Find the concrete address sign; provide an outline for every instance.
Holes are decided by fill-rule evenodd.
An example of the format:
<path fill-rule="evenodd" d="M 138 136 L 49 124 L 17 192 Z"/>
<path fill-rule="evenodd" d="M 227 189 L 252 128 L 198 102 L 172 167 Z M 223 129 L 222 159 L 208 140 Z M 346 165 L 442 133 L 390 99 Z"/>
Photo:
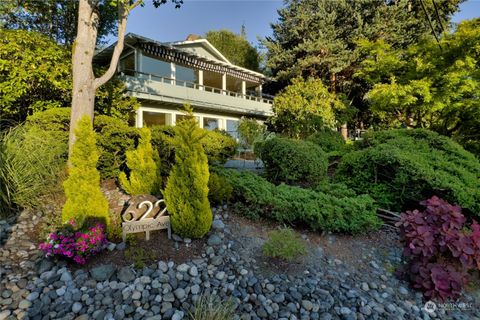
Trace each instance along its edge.
<path fill-rule="evenodd" d="M 167 209 L 163 199 L 153 201 L 145 200 L 138 203 L 132 203 L 122 215 L 122 238 L 125 243 L 126 239 L 126 235 L 132 233 L 145 232 L 147 242 L 150 238 L 150 231 L 167 229 L 169 240 L 171 237 L 171 230 L 170 217 L 166 213 Z"/>

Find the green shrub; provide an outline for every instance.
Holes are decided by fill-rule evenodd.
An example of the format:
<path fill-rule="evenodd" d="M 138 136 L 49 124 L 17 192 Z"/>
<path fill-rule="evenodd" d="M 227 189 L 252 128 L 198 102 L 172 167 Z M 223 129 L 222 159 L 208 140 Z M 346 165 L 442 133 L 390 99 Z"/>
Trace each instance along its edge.
<path fill-rule="evenodd" d="M 105 115 L 99 115 L 94 118 L 94 129 L 97 134 L 97 145 L 99 148 L 100 153 L 97 167 L 101 174 L 102 179 L 111 178 L 116 178 L 123 171 L 129 172 L 126 163 L 126 152 L 134 149 L 139 137 L 139 129 L 129 126 L 125 121 Z"/>
<path fill-rule="evenodd" d="M 335 231 L 353 233 L 366 232 L 379 227 L 380 222 L 376 214 L 376 207 L 372 199 L 366 195 L 338 197 L 330 194 L 283 184 L 276 186 L 263 178 L 249 172 L 240 172 L 233 170 L 224 170 L 219 173 L 226 177 L 233 187 L 233 198 L 244 214 L 250 217 L 263 217 L 290 224 L 298 223 L 303 224 L 314 230 Z"/>
<path fill-rule="evenodd" d="M 315 185 L 325 178 L 328 165 L 327 157 L 320 147 L 310 142 L 277 137 L 255 144 L 255 152 L 263 162 L 265 166 L 265 172 L 268 180 L 274 183 L 302 184 Z"/>
<path fill-rule="evenodd" d="M 136 149 L 126 152 L 126 163 L 130 172 L 128 177 L 124 172 L 121 172 L 119 176 L 119 180 L 122 187 L 128 194 L 133 195 L 152 194 L 156 195 L 160 192 L 161 178 L 158 168 L 158 162 L 159 164 L 158 153 L 154 152 L 151 143 L 151 131 L 147 128 L 142 128 L 140 131 L 140 136 L 139 143 Z"/>
<path fill-rule="evenodd" d="M 328 129 L 323 130 L 318 132 L 310 136 L 307 140 L 321 147 L 323 151 L 327 152 L 331 156 L 338 156 L 344 154 L 347 150 L 347 146 L 345 141 L 339 132 Z"/>
<path fill-rule="evenodd" d="M 244 118 L 242 118 L 239 122 L 237 130 L 241 143 L 243 148 L 247 149 L 253 147 L 254 143 L 262 139 L 266 129 L 265 126 L 254 119 Z"/>
<path fill-rule="evenodd" d="M 151 141 L 153 148 L 157 151 L 159 159 L 159 167 L 161 176 L 165 177 L 169 175 L 170 170 L 175 162 L 175 146 L 171 143 L 171 139 L 174 135 L 174 126 L 154 126 L 151 128 L 152 136 L 152 141 Z"/>
<path fill-rule="evenodd" d="M 235 313 L 235 304 L 230 300 L 225 301 L 221 301 L 218 296 L 210 296 L 201 295 L 195 304 L 193 313 L 190 313 L 190 320 L 229 320 L 234 319 Z"/>
<path fill-rule="evenodd" d="M 216 204 L 220 204 L 228 201 L 231 197 L 233 189 L 232 187 L 226 178 L 217 174 L 213 172 L 210 172 L 209 183 L 208 181 L 209 194 L 208 196 L 210 203 Z"/>
<path fill-rule="evenodd" d="M 205 235 L 210 229 L 212 222 L 212 213 L 208 199 L 208 186 L 209 174 L 208 161 L 201 143 L 201 141 L 205 135 L 204 131 L 199 129 L 194 117 L 190 111 L 189 116 L 175 126 L 175 136 L 170 140 L 175 147 L 175 163 L 167 180 L 164 197 L 171 219 L 172 227 L 175 233 L 183 237 L 194 238 L 199 238 Z"/>
<path fill-rule="evenodd" d="M 264 255 L 275 258 L 280 258 L 289 261 L 291 261 L 307 253 L 307 248 L 304 241 L 290 228 L 284 228 L 278 230 L 272 231 L 269 235 L 269 239 L 263 246 L 262 250 Z"/>
<path fill-rule="evenodd" d="M 421 129 L 411 130 L 401 129 L 368 133 L 361 142 L 356 144 L 357 151 L 352 152 L 344 156 L 336 173 L 336 178 L 346 184 L 357 192 L 370 194 L 382 207 L 398 211 L 413 206 L 419 201 L 437 195 L 470 210 L 477 215 L 480 210 L 480 161 L 452 140 L 448 138 L 427 130 Z"/>
<path fill-rule="evenodd" d="M 100 172 L 103 179 L 108 178 L 116 178 L 122 170 L 127 172 L 125 151 L 134 149 L 139 136 L 138 129 L 130 126 L 124 121 L 113 117 L 102 115 L 97 115 L 94 120 L 94 130 L 98 133 L 97 143 L 100 153 L 97 167 Z M 57 137 L 61 141 L 65 141 L 64 148 L 66 154 L 68 151 L 68 136 L 70 121 L 71 108 L 55 108 L 40 112 L 35 113 L 27 118 L 26 127 L 35 127 Z"/>
<path fill-rule="evenodd" d="M 10 129 L 0 135 L 0 215 L 6 216 L 13 213 L 15 208 L 26 208 L 41 207 L 44 197 L 61 192 L 60 181 L 64 175 L 67 153 L 65 147 L 68 137 L 51 134 L 35 127 L 21 126 Z"/>
<path fill-rule="evenodd" d="M 218 164 L 223 164 L 229 159 L 235 155 L 238 145 L 235 139 L 230 136 L 226 131 L 216 130 L 211 131 L 205 130 L 207 132 L 203 140 L 202 138 L 202 144 L 208 159 L 209 164 L 220 163 Z"/>
<path fill-rule="evenodd" d="M 99 157 L 96 142 L 96 136 L 91 123 L 89 117 L 85 115 L 79 121 L 75 130 L 76 141 L 73 146 L 67 180 L 63 183 L 66 197 L 66 202 L 62 211 L 62 222 L 65 223 L 74 219 L 80 227 L 87 219 L 97 220 L 105 223 L 108 227 L 109 219 L 108 202 L 100 189 L 100 175 L 96 168 L 97 162 Z"/>

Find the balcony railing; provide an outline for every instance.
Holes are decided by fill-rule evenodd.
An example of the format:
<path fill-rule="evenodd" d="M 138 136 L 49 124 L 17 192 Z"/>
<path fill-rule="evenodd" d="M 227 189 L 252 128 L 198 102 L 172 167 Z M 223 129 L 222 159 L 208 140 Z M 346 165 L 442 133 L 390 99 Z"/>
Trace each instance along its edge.
<path fill-rule="evenodd" d="M 121 76 L 127 76 L 138 77 L 144 79 L 161 82 L 162 83 L 174 85 L 213 93 L 225 95 L 233 97 L 245 99 L 269 104 L 273 104 L 272 96 L 267 96 L 270 98 L 266 98 L 267 95 L 262 95 L 262 97 L 246 94 L 221 89 L 214 87 L 203 85 L 193 82 L 175 79 L 171 78 L 148 73 L 133 70 L 126 69 L 119 72 Z"/>

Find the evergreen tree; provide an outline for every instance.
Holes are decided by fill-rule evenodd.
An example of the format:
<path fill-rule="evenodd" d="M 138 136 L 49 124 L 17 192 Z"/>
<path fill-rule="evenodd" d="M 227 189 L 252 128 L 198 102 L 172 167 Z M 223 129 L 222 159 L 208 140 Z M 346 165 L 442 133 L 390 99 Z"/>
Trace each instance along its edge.
<path fill-rule="evenodd" d="M 73 147 L 67 181 L 63 182 L 66 198 L 66 202 L 62 211 L 62 222 L 65 223 L 74 219 L 78 226 L 82 226 L 87 219 L 97 220 L 108 225 L 109 221 L 109 215 L 108 202 L 100 188 L 100 175 L 96 168 L 99 155 L 96 145 L 96 138 L 89 117 L 84 115 L 79 122 L 75 130 L 77 139 Z"/>
<path fill-rule="evenodd" d="M 151 142 L 151 131 L 147 128 L 142 128 L 140 131 L 140 136 L 139 143 L 136 150 L 126 151 L 126 163 L 130 171 L 129 177 L 123 172 L 120 173 L 119 180 L 123 189 L 130 195 L 154 194 L 158 194 L 161 181 L 160 171 L 157 165 L 160 162 L 158 153 L 154 151 Z"/>
<path fill-rule="evenodd" d="M 208 197 L 208 188 L 209 174 L 208 161 L 202 146 L 201 141 L 205 134 L 199 127 L 191 112 L 191 108 L 187 106 L 188 117 L 175 126 L 175 135 L 171 140 L 175 147 L 175 163 L 169 175 L 164 193 L 165 202 L 170 216 L 173 230 L 182 237 L 195 238 L 199 238 L 205 235 L 210 229 L 212 222 L 212 213 Z"/>

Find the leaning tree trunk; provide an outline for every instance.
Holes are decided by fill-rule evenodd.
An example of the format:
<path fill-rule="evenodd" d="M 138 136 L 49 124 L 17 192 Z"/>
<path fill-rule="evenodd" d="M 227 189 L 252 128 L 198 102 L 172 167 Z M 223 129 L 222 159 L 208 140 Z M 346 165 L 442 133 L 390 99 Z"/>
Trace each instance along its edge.
<path fill-rule="evenodd" d="M 92 63 L 94 54 L 97 37 L 98 14 L 93 7 L 89 4 L 88 0 L 80 0 L 79 5 L 77 35 L 72 51 L 72 61 L 73 85 L 69 142 L 69 153 L 70 155 L 75 138 L 73 132 L 79 120 L 86 114 L 93 122 L 95 95 L 94 76 Z"/>
<path fill-rule="evenodd" d="M 71 112 L 69 142 L 69 157 L 75 140 L 74 130 L 79 120 L 86 114 L 93 121 L 94 112 L 95 94 L 97 89 L 111 79 L 114 74 L 122 51 L 124 46 L 124 39 L 128 14 L 132 9 L 141 4 L 141 1 L 134 2 L 129 6 L 124 3 L 128 2 L 118 2 L 118 40 L 115 46 L 109 67 L 105 73 L 99 78 L 95 78 L 92 63 L 94 55 L 99 22 L 99 15 L 94 3 L 90 0 L 79 0 L 78 23 L 77 36 L 74 42 L 72 53 L 73 79 L 72 106 Z"/>

